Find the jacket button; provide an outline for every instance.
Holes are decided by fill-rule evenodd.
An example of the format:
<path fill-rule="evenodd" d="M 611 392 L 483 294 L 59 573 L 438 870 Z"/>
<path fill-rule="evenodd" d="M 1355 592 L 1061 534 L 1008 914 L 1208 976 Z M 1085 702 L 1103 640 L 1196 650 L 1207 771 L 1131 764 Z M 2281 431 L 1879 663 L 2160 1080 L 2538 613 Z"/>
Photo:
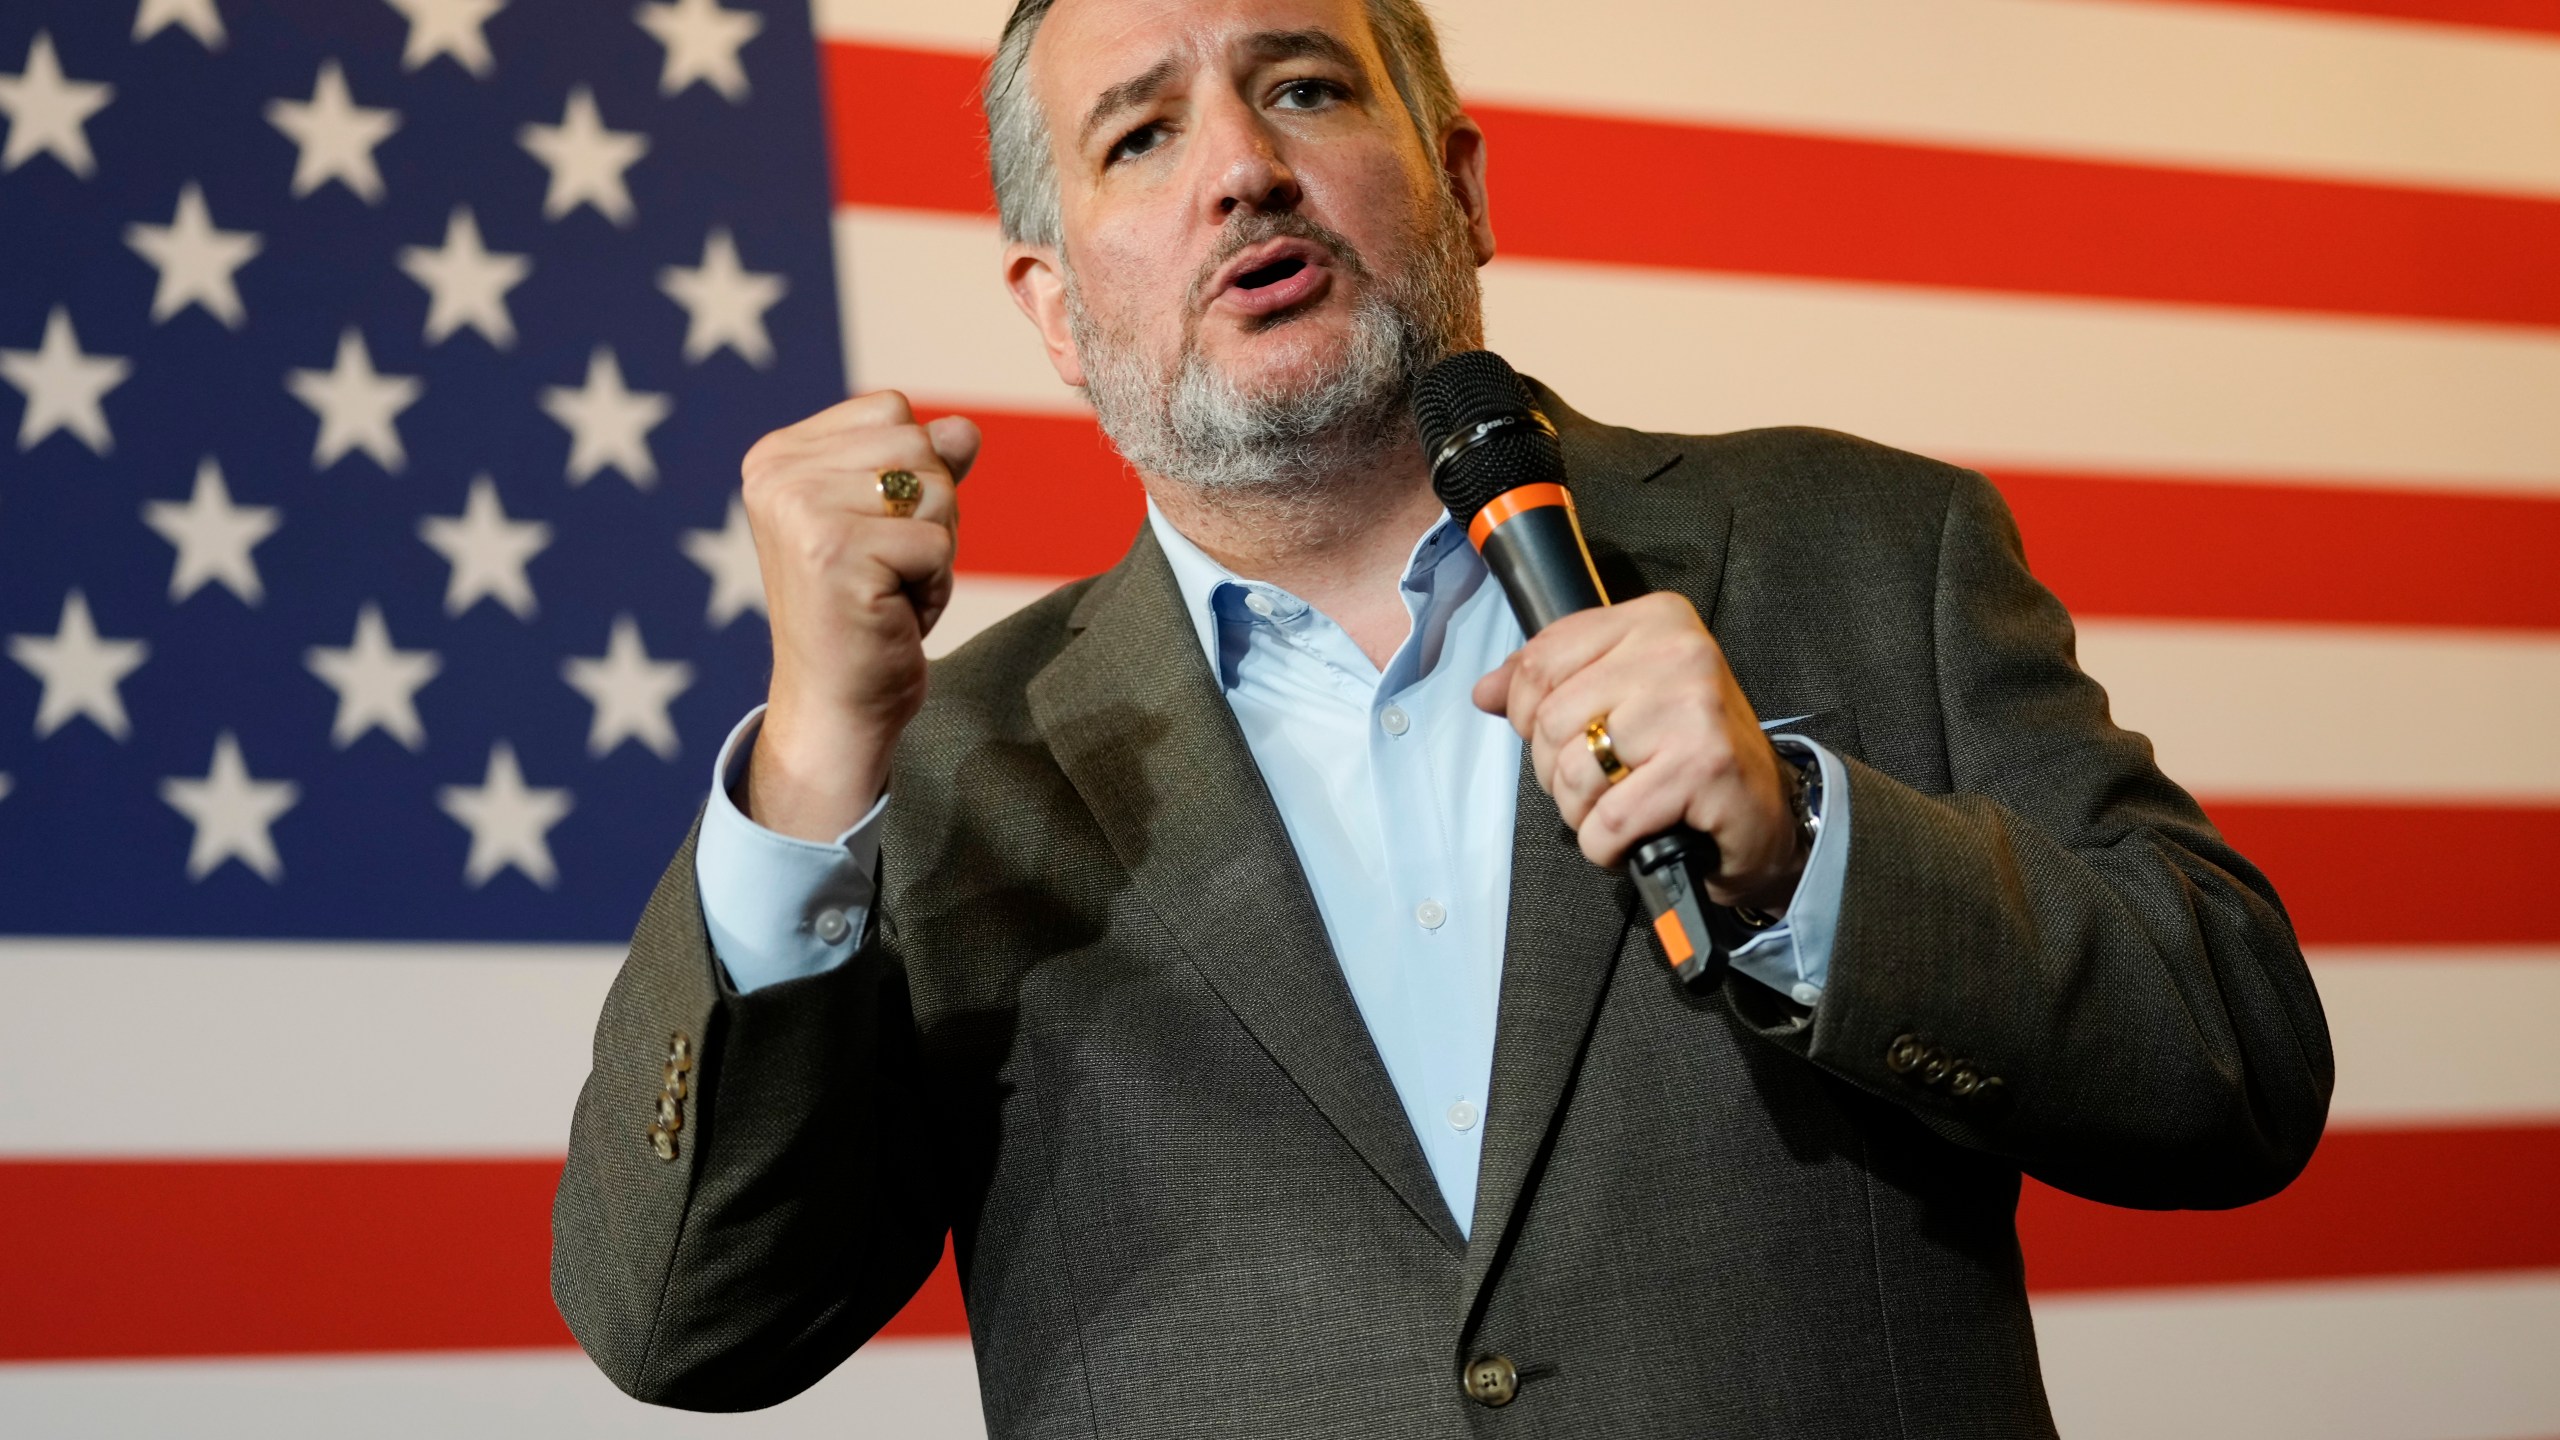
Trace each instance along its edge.
<path fill-rule="evenodd" d="M 664 1128 L 653 1125 L 647 1133 L 653 1153 L 662 1161 L 674 1161 L 677 1157 L 677 1150 L 674 1135 Z"/>
<path fill-rule="evenodd" d="M 1952 1068 L 1950 1061 L 1943 1053 L 1931 1050 L 1921 1062 L 1917 1077 L 1926 1085 L 1935 1086 L 1943 1082 Z"/>
<path fill-rule="evenodd" d="M 1888 1069 L 1898 1074 L 1908 1072 L 1921 1061 L 1925 1048 L 1916 1035 L 1905 1034 L 1895 1038 L 1886 1052 L 1885 1063 Z"/>
<path fill-rule="evenodd" d="M 1954 1069 L 1948 1086 L 1952 1094 L 1960 1098 L 1971 1097 L 1981 1085 L 1981 1078 L 1968 1062 L 1958 1061 Z"/>
<path fill-rule="evenodd" d="M 1468 1364 L 1464 1373 L 1464 1388 L 1469 1398 L 1485 1406 L 1498 1408 L 1511 1402 L 1517 1394 L 1518 1375 L 1515 1366 L 1506 1358 L 1496 1355 L 1479 1357 Z"/>

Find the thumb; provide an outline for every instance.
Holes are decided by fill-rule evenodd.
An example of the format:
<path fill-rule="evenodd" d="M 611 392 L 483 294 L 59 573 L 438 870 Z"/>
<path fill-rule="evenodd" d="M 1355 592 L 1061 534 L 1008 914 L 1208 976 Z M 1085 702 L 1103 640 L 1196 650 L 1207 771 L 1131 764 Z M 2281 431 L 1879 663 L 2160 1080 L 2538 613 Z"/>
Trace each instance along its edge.
<path fill-rule="evenodd" d="M 1515 650 L 1499 667 L 1480 678 L 1473 687 L 1472 700 L 1479 709 L 1495 715 L 1507 715 L 1509 692 L 1518 661 L 1518 654 Z"/>
<path fill-rule="evenodd" d="M 949 415 L 932 420 L 926 427 L 929 440 L 938 456 L 944 461 L 955 484 L 964 478 L 972 467 L 982 446 L 982 435 L 975 423 L 963 416 Z"/>

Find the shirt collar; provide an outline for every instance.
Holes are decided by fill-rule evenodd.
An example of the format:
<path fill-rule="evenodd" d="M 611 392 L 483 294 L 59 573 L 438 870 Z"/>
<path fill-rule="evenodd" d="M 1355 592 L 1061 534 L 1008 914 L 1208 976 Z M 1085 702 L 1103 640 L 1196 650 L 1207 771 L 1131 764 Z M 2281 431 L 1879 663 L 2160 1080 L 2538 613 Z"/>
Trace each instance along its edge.
<path fill-rule="evenodd" d="M 1305 602 L 1275 585 L 1242 579 L 1203 550 L 1175 527 L 1150 498 L 1147 504 L 1147 521 L 1173 572 L 1186 612 L 1191 620 L 1213 674 L 1217 674 L 1222 686 L 1230 682 L 1222 662 L 1222 596 L 1232 590 L 1240 595 L 1261 594 L 1279 608 L 1274 613 L 1282 617 L 1306 609 Z M 1430 575 L 1440 563 L 1458 550 L 1470 550 L 1462 534 L 1446 512 L 1415 542 L 1399 581 L 1407 589 L 1427 589 Z"/>

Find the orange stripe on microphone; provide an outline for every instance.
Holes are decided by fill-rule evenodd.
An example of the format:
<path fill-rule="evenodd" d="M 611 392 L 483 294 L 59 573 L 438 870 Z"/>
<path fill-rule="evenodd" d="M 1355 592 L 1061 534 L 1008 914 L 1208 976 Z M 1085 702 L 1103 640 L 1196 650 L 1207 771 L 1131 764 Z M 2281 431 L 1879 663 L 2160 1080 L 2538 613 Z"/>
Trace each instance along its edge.
<path fill-rule="evenodd" d="M 1480 550 L 1496 527 L 1527 511 L 1559 505 L 1572 510 L 1571 494 L 1561 484 L 1541 483 L 1517 487 L 1500 494 L 1486 504 L 1470 524 L 1469 537 Z"/>
<path fill-rule="evenodd" d="M 1669 963 L 1674 969 L 1691 959 L 1694 952 L 1677 911 L 1666 911 L 1654 918 L 1653 928 L 1664 948 Z"/>

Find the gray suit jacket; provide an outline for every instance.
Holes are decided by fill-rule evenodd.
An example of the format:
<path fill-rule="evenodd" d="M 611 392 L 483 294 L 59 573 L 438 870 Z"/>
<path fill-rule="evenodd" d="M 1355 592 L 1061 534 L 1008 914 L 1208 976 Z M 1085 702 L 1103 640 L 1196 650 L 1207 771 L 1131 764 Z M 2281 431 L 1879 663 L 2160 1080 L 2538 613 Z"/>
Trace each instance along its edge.
<path fill-rule="evenodd" d="M 582 1344 L 620 1387 L 647 1400 L 707 1410 L 768 1406 L 815 1382 L 902 1306 L 954 1236 L 994 1436 L 2048 1436 L 2014 1219 L 2021 1170 L 2082 1196 L 2142 1207 L 2234 1206 L 2274 1193 L 2303 1167 L 2323 1127 L 2333 1068 L 2321 1009 L 2281 906 L 2075 666 L 2066 612 L 2030 575 L 2005 507 L 1979 476 L 1836 434 L 1799 430 L 1672 438 L 1593 425 L 1551 400 L 1591 543 L 1613 594 L 1679 590 L 1706 616 L 1754 706 L 1848 756 L 1856 826 L 1829 991 L 1810 1016 L 1747 979 L 1691 994 L 1668 975 L 1624 879 L 1590 865 L 1524 771 L 1494 1069 L 1471 1242 L 1453 1225 L 1343 981 L 1284 829 L 1149 536 L 1109 572 L 1039 601 L 943 660 L 897 758 L 875 922 L 842 969 L 742 996 L 727 988 L 704 936 L 689 841 L 668 868 L 605 1007 L 556 1210 L 555 1297 Z M 1469 1398 L 1461 1372 L 1486 1355 L 1511 1362 L 1517 1397 L 1497 1408 Z M 661 1159 L 647 1127 L 670 1112 L 683 1123 Z"/>

